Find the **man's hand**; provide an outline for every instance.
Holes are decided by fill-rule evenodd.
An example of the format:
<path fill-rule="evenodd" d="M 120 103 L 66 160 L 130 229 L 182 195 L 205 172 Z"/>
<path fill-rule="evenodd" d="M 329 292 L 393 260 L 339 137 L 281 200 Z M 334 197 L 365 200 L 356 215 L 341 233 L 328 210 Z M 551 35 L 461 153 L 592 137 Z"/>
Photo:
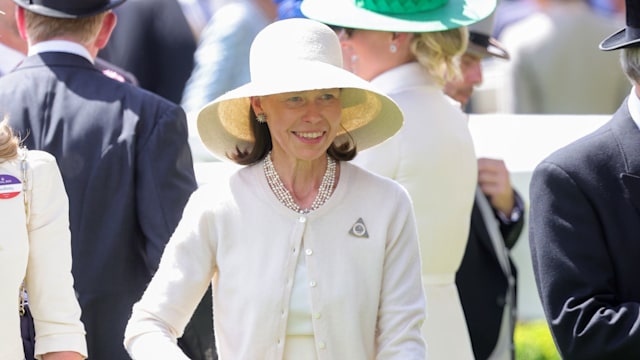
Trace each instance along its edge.
<path fill-rule="evenodd" d="M 478 183 L 483 193 L 488 197 L 492 207 L 502 213 L 506 218 L 510 217 L 515 205 L 514 191 L 511 185 L 509 173 L 503 160 L 486 158 L 478 158 Z"/>

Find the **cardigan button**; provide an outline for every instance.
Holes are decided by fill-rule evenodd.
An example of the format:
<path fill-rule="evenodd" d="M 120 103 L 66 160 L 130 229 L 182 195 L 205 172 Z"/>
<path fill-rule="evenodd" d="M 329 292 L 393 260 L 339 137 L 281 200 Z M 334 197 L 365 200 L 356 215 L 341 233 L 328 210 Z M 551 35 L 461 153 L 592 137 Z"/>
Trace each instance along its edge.
<path fill-rule="evenodd" d="M 309 285 L 312 287 L 316 287 L 317 284 L 316 281 L 310 281 Z"/>
<path fill-rule="evenodd" d="M 305 254 L 309 256 L 313 254 L 313 250 L 311 249 L 306 249 L 305 252 Z"/>
<path fill-rule="evenodd" d="M 300 223 L 305 223 L 306 221 L 306 217 L 304 216 L 300 216 L 298 220 Z"/>
<path fill-rule="evenodd" d="M 318 347 L 321 349 L 325 349 L 326 347 L 326 346 L 325 342 L 321 341 L 318 343 Z"/>

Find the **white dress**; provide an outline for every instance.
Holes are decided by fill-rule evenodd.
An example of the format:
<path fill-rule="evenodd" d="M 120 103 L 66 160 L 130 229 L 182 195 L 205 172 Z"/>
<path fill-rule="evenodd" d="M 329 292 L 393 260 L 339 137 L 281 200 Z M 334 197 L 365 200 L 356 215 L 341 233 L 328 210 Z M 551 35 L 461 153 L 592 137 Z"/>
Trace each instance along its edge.
<path fill-rule="evenodd" d="M 467 243 L 471 212 L 477 181 L 477 164 L 472 140 L 467 124 L 466 115 L 453 105 L 431 78 L 417 63 L 406 64 L 386 72 L 372 80 L 372 84 L 395 100 L 403 111 L 405 117 L 403 127 L 396 135 L 384 143 L 360 153 L 353 162 L 375 172 L 396 180 L 407 189 L 412 199 L 416 216 L 421 250 L 423 282 L 427 299 L 427 318 L 423 327 L 423 335 L 427 344 L 428 360 L 474 359 L 466 324 L 455 282 L 455 274 L 460 265 Z"/>

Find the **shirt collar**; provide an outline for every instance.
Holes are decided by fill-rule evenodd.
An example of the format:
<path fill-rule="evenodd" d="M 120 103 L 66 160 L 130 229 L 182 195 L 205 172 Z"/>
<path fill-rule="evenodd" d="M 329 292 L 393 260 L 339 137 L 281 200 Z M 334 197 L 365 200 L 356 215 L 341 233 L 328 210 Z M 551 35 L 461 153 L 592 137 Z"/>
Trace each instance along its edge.
<path fill-rule="evenodd" d="M 77 43 L 71 41 L 63 40 L 50 40 L 46 41 L 40 42 L 29 47 L 28 56 L 46 52 L 64 52 L 74 54 L 83 57 L 92 63 L 94 63 L 94 60 L 91 56 L 88 50 L 83 46 Z"/>
<path fill-rule="evenodd" d="M 627 102 L 628 109 L 630 113 L 632 118 L 638 127 L 640 128 L 640 99 L 636 93 L 636 88 L 637 87 L 633 86 Z"/>

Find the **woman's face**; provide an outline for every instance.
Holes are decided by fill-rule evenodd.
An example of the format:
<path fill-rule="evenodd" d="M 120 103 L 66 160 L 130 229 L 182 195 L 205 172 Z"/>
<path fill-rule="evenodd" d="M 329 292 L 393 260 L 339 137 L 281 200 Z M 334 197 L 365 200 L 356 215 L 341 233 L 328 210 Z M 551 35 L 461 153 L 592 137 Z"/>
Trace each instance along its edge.
<path fill-rule="evenodd" d="M 325 89 L 277 94 L 252 98 L 252 104 L 256 114 L 262 113 L 266 114 L 273 145 L 273 152 L 279 156 L 285 156 L 297 160 L 310 161 L 323 157 L 329 147 L 337 135 L 340 126 L 342 110 L 339 89 Z"/>

